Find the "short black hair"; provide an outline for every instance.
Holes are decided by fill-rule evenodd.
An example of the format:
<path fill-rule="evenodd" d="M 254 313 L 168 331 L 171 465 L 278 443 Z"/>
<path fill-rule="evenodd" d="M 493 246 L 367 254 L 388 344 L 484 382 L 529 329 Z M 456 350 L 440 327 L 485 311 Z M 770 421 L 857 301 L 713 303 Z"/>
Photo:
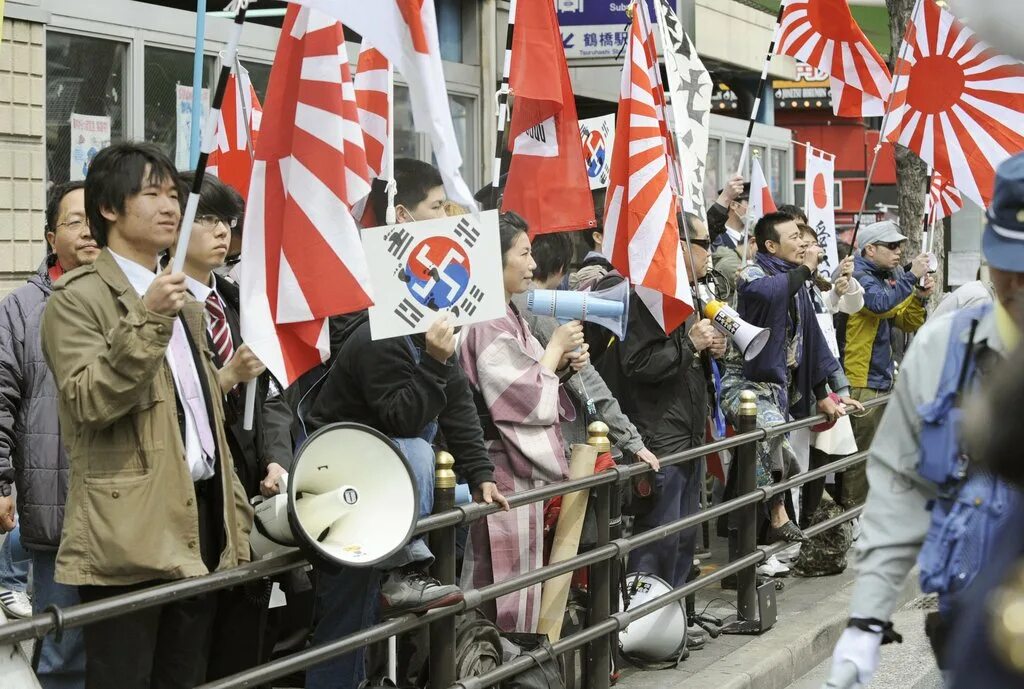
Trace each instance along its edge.
<path fill-rule="evenodd" d="M 396 185 L 395 205 L 402 205 L 408 210 L 425 200 L 432 189 L 443 186 L 443 180 L 437 168 L 428 163 L 410 158 L 395 158 L 394 163 L 394 177 Z M 369 196 L 369 204 L 379 223 L 384 224 L 388 204 L 386 184 L 376 179 Z"/>
<path fill-rule="evenodd" d="M 521 233 L 528 233 L 528 225 L 524 218 L 513 211 L 507 211 L 499 214 L 499 238 L 503 269 L 505 265 L 505 256 Z"/>
<path fill-rule="evenodd" d="M 205 173 L 202 182 L 197 210 L 197 215 L 212 215 L 225 220 L 233 219 L 237 220 L 243 212 L 243 205 L 240 194 L 215 176 Z M 188 188 L 192 187 L 194 183 L 195 171 L 181 172 L 182 183 Z"/>
<path fill-rule="evenodd" d="M 102 214 L 102 209 L 108 208 L 123 214 L 126 199 L 139 193 L 146 184 L 162 184 L 170 179 L 178 188 L 180 202 L 184 203 L 183 192 L 178 173 L 172 160 L 157 145 L 146 142 L 119 142 L 102 149 L 91 162 L 85 181 L 85 207 L 92 235 L 98 245 L 105 248 L 108 240 L 108 221 Z"/>
<path fill-rule="evenodd" d="M 765 215 L 757 221 L 754 230 L 754 234 L 759 251 L 763 253 L 769 253 L 765 243 L 768 241 L 780 242 L 780 236 L 776 226 L 789 222 L 796 221 L 791 215 L 778 211 Z"/>
<path fill-rule="evenodd" d="M 800 223 L 807 224 L 808 220 L 806 213 L 803 208 L 794 204 L 784 204 L 779 206 L 777 210 L 789 215 Z"/>
<path fill-rule="evenodd" d="M 45 217 L 44 240 L 49 232 L 56 232 L 61 203 L 68 194 L 79 189 L 83 189 L 85 185 L 84 181 L 71 181 L 53 186 L 48 195 Z"/>
<path fill-rule="evenodd" d="M 567 273 L 571 264 L 574 253 L 571 235 L 567 233 L 547 233 L 536 236 L 532 241 L 532 253 L 535 264 L 534 277 L 543 281 L 558 273 Z"/>

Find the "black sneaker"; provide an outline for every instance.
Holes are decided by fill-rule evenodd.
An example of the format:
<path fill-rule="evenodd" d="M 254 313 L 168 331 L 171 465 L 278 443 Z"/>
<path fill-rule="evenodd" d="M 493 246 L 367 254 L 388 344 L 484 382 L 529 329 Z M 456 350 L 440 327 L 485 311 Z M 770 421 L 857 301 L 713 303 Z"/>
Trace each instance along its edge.
<path fill-rule="evenodd" d="M 454 585 L 442 585 L 437 580 L 419 572 L 405 572 L 394 570 L 389 572 L 381 587 L 382 614 L 387 617 L 410 612 L 419 613 L 438 607 L 443 607 L 455 604 L 463 600 L 463 593 L 460 588 Z"/>

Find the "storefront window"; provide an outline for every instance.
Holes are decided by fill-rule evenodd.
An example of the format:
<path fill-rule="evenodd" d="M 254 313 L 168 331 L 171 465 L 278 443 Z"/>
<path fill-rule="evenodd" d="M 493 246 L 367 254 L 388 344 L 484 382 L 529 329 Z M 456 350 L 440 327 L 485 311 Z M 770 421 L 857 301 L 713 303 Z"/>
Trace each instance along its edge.
<path fill-rule="evenodd" d="M 705 171 L 704 184 L 704 198 L 706 207 L 710 207 L 715 201 L 718 195 L 718 190 L 722 187 L 720 179 L 721 145 L 721 140 L 712 138 L 709 142 Z"/>
<path fill-rule="evenodd" d="M 462 0 L 434 0 L 438 28 L 439 44 L 442 59 L 453 62 L 462 62 L 463 58 L 462 41 L 463 37 L 462 26 Z"/>
<path fill-rule="evenodd" d="M 771 149 L 771 169 L 769 181 L 772 195 L 777 204 L 785 203 L 791 201 L 788 197 L 788 171 L 789 167 L 788 162 L 789 153 L 785 150 L 777 149 Z M 796 203 L 803 203 L 802 199 L 798 199 Z"/>
<path fill-rule="evenodd" d="M 46 149 L 48 182 L 58 183 L 84 178 L 89 161 L 107 139 L 114 141 L 123 140 L 126 112 L 128 43 L 49 31 L 46 38 Z"/>
<path fill-rule="evenodd" d="M 179 169 L 184 170 L 190 168 L 189 153 L 191 130 L 191 91 L 193 68 L 193 53 L 183 51 L 146 46 L 144 53 L 145 66 L 144 79 L 144 139 L 158 144 L 175 162 Z M 210 87 L 216 77 L 214 73 L 216 59 L 212 56 L 205 56 L 203 82 L 207 95 L 203 97 L 204 116 L 209 107 Z"/>
<path fill-rule="evenodd" d="M 457 95 L 449 95 L 449 102 L 456 138 L 463 161 L 462 173 L 465 180 L 472 189 L 478 182 L 476 143 L 476 100 L 472 97 Z M 395 133 L 394 154 L 396 158 L 407 157 L 436 163 L 432 157 L 432 152 L 428 137 L 415 131 L 408 89 L 404 86 L 396 85 L 394 109 L 395 123 Z"/>
<path fill-rule="evenodd" d="M 725 152 L 725 166 L 723 172 L 723 181 L 730 179 L 736 172 L 739 165 L 743 147 L 741 142 L 727 141 Z M 743 172 L 745 178 L 749 178 L 748 172 L 749 168 L 749 160 L 747 160 L 747 168 Z"/>
<path fill-rule="evenodd" d="M 463 162 L 462 173 L 465 180 L 472 190 L 476 190 L 476 167 L 475 163 L 478 159 L 475 144 L 476 139 L 474 123 L 475 99 L 466 96 L 450 95 L 449 100 L 456 138 Z"/>

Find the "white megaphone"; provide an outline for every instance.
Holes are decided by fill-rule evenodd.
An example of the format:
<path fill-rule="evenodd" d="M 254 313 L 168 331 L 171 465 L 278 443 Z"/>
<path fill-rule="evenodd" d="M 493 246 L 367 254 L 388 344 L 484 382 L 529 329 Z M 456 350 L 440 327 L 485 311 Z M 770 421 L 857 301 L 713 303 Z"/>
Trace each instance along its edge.
<path fill-rule="evenodd" d="M 373 428 L 359 424 L 345 422 L 326 426 L 313 433 L 300 448 L 293 461 L 291 474 L 279 483 L 282 493 L 257 505 L 250 545 L 257 558 L 280 554 L 297 547 L 316 560 L 336 565 L 367 567 L 385 560 L 409 542 L 418 516 L 418 491 L 414 475 L 405 457 L 391 440 Z"/>
<path fill-rule="evenodd" d="M 4 678 L 4 689 L 40 689 L 40 685 L 29 661 L 19 643 L 13 643 L 8 646 L 0 646 L 0 677 Z M 0 610 L 0 628 L 7 620 L 4 613 Z M 42 639 L 35 642 L 42 643 Z"/>
<path fill-rule="evenodd" d="M 734 309 L 724 302 L 715 300 L 705 303 L 704 314 L 721 333 L 731 339 L 746 360 L 752 360 L 762 351 L 770 336 L 770 329 L 753 326 L 742 319 Z"/>
<path fill-rule="evenodd" d="M 629 297 L 629 282 L 624 280 L 616 285 L 604 290 L 587 292 L 554 290 L 532 290 L 527 295 L 527 307 L 530 312 L 536 315 L 553 317 L 563 323 L 575 320 L 590 322 L 607 328 L 621 340 L 625 338 L 627 329 Z"/>

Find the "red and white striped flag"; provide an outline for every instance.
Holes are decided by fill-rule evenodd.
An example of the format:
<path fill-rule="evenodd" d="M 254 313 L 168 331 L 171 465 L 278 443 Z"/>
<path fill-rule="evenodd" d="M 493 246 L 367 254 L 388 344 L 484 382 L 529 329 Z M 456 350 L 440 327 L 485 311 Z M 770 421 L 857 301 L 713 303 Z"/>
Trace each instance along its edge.
<path fill-rule="evenodd" d="M 287 385 L 329 356 L 328 317 L 371 306 L 369 271 L 350 207 L 369 192 L 369 176 L 341 23 L 313 9 L 289 6 L 283 25 L 268 90 L 262 133 L 256 149 L 242 249 L 241 293 L 243 338 L 278 380 Z"/>
<path fill-rule="evenodd" d="M 248 194 L 252 165 L 252 157 L 262 120 L 262 108 L 252 84 L 247 70 L 239 64 L 237 78 L 235 72 L 229 76 L 217 130 L 217 147 L 210 153 L 206 170 L 237 190 L 244 197 Z M 247 112 L 249 116 L 248 124 L 245 116 Z"/>
<path fill-rule="evenodd" d="M 318 9 L 343 22 L 372 44 L 406 78 L 416 129 L 430 136 L 434 156 L 449 198 L 470 209 L 478 208 L 461 174 L 462 159 L 458 148 L 442 65 L 435 12 L 433 0 L 374 0 L 370 2 L 357 2 L 353 0 L 289 0 L 292 2 Z"/>
<path fill-rule="evenodd" d="M 755 222 L 768 213 L 776 212 L 777 208 L 772 197 L 771 191 L 758 157 L 753 157 L 751 174 L 749 204 L 749 215 Z"/>
<path fill-rule="evenodd" d="M 388 119 L 389 65 L 387 58 L 364 38 L 360 48 L 354 81 L 360 126 L 363 131 L 367 161 L 373 178 L 382 178 L 384 174 L 386 142 L 390 132 Z"/>
<path fill-rule="evenodd" d="M 637 3 L 628 37 L 616 123 L 617 127 L 607 197 L 605 220 L 605 246 L 613 265 L 635 285 L 637 293 L 667 334 L 679 327 L 693 311 L 692 296 L 680 242 L 677 216 L 678 204 L 670 183 L 669 136 L 658 97 L 662 92 L 656 57 L 647 47 L 652 38 L 650 21 L 646 3 Z"/>
<path fill-rule="evenodd" d="M 932 173 L 928 202 L 926 211 L 930 216 L 930 225 L 950 215 L 963 208 L 963 200 L 959 190 L 952 186 L 949 181 L 936 171 Z"/>
<path fill-rule="evenodd" d="M 846 0 L 789 0 L 782 16 L 776 53 L 790 56 L 829 74 L 831 79 L 833 108 L 837 116 L 858 118 L 883 115 L 890 92 L 892 80 L 887 66 L 853 18 Z"/>
<path fill-rule="evenodd" d="M 1024 63 L 996 52 L 977 37 L 973 31 L 931 0 L 921 0 L 908 27 L 897 65 L 892 108 L 884 134 L 887 139 L 910 148 L 966 196 L 982 206 L 987 206 L 993 190 L 996 166 L 1024 148 Z"/>

